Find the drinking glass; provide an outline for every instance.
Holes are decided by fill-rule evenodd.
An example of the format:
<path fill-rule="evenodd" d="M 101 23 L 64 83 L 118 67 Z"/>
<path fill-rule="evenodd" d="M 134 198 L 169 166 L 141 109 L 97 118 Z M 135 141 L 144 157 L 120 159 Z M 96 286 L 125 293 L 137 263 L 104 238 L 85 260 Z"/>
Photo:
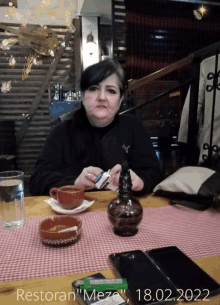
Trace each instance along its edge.
<path fill-rule="evenodd" d="M 4 228 L 18 228 L 23 226 L 25 220 L 24 209 L 24 186 L 23 179 L 24 173 L 20 171 L 5 171 L 0 173 L 0 198 L 1 218 Z"/>

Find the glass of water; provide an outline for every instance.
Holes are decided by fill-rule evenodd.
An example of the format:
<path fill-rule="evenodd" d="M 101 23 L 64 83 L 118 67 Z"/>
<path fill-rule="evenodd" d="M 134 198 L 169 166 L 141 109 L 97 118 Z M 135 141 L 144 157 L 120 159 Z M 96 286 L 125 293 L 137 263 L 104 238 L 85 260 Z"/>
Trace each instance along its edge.
<path fill-rule="evenodd" d="M 20 171 L 5 171 L 0 173 L 0 203 L 1 217 L 2 223 L 5 228 L 18 228 L 23 226 L 25 220 L 24 209 L 24 186 L 23 179 L 24 173 Z"/>

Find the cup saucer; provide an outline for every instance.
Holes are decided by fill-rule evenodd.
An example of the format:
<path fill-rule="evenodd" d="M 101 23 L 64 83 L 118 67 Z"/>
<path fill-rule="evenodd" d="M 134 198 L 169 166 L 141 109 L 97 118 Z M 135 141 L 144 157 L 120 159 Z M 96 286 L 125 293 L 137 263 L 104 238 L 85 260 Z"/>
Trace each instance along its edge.
<path fill-rule="evenodd" d="M 61 214 L 67 214 L 65 215 L 73 214 L 77 214 L 82 212 L 89 208 L 95 201 L 96 200 L 91 201 L 85 200 L 83 200 L 82 204 L 78 207 L 71 210 L 69 210 L 62 208 L 58 203 L 56 199 L 51 198 L 44 200 L 44 201 L 49 204 L 54 211 Z"/>

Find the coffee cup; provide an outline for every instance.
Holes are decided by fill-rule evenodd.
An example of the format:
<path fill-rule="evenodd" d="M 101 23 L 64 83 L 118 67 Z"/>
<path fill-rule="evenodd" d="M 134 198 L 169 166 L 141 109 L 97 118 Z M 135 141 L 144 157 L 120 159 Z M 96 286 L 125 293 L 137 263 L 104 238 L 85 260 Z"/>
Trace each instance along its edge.
<path fill-rule="evenodd" d="M 52 188 L 50 191 L 50 196 L 57 200 L 60 206 L 66 209 L 70 210 L 75 208 L 81 205 L 84 199 L 84 190 L 82 189 L 77 188 L 71 185 L 66 185 L 68 186 L 64 186 L 57 188 Z"/>

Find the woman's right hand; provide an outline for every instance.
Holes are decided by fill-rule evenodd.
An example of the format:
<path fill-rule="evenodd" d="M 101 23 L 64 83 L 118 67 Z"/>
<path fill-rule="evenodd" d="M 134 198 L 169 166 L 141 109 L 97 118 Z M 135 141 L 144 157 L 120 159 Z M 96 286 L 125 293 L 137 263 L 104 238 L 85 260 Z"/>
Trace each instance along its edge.
<path fill-rule="evenodd" d="M 84 189 L 86 190 L 96 188 L 96 186 L 94 183 L 95 180 L 97 176 L 101 173 L 102 169 L 98 168 L 99 167 L 95 167 L 89 166 L 91 167 L 84 168 L 80 175 L 78 177 L 75 181 L 74 186 L 76 186 L 78 188 Z"/>

